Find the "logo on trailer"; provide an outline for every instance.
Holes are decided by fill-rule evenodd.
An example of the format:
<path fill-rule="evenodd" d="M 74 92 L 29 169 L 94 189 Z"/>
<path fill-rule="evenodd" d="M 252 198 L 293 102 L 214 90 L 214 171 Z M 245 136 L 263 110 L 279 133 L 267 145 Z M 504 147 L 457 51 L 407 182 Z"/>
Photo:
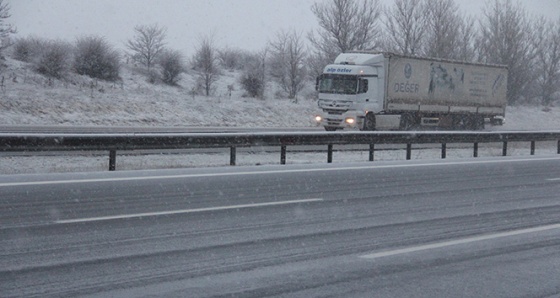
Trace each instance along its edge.
<path fill-rule="evenodd" d="M 408 63 L 407 63 L 404 68 L 404 72 L 406 79 L 410 79 L 412 72 L 412 68 L 410 64 Z"/>
<path fill-rule="evenodd" d="M 418 93 L 419 91 L 419 84 L 415 82 L 409 82 L 410 77 L 411 79 L 412 73 L 412 67 L 410 63 L 406 63 L 404 67 L 404 75 L 406 79 L 405 82 L 395 82 L 394 87 L 394 92 L 397 93 Z"/>

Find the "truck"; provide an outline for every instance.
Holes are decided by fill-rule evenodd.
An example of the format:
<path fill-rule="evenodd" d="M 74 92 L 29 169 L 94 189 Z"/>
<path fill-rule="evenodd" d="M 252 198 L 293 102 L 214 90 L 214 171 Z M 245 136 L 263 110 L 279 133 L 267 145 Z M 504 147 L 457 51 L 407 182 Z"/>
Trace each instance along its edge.
<path fill-rule="evenodd" d="M 435 129 L 478 130 L 484 129 L 486 122 L 500 126 L 505 120 L 508 70 L 506 66 L 402 55 L 386 52 L 348 52 L 338 55 L 333 64 L 327 65 L 321 75 L 317 77 L 318 105 L 321 111 L 315 118 L 316 123 L 328 131 L 344 129 L 375 130 L 406 130 L 426 128 Z"/>

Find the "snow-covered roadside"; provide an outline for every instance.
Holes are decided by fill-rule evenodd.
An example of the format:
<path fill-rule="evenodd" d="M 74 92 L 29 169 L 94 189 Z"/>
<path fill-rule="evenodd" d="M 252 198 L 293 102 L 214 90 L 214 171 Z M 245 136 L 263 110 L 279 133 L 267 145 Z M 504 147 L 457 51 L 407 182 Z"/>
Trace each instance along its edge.
<path fill-rule="evenodd" d="M 30 65 L 8 58 L 6 62 L 5 78 L 0 91 L 0 125 L 28 125 L 105 126 L 157 126 L 268 127 L 305 127 L 314 126 L 313 117 L 318 111 L 317 103 L 313 98 L 313 88 L 310 84 L 301 92 L 297 101 L 278 97 L 278 88 L 271 83 L 267 84 L 265 100 L 243 97 L 244 93 L 239 83 L 239 72 L 225 72 L 215 84 L 214 96 L 208 97 L 191 94 L 197 78 L 192 74 L 183 74 L 182 79 L 177 87 L 148 83 L 141 70 L 131 65 L 123 65 L 121 72 L 122 82 L 113 83 L 93 80 L 87 76 L 69 75 L 64 81 L 50 80 L 32 71 Z M 494 130 L 549 130 L 560 129 L 560 107 L 547 108 L 530 106 L 507 107 L 506 114 L 506 124 L 502 127 L 488 128 Z M 230 85 L 233 89 L 230 94 Z"/>
<path fill-rule="evenodd" d="M 0 175 L 7 174 L 72 172 L 99 171 L 108 171 L 108 163 L 108 155 L 34 156 L 0 157 L 1 162 Z M 180 154 L 117 155 L 117 170 L 138 170 L 229 166 L 229 150 L 225 149 L 223 153 L 203 154 L 198 153 Z M 237 152 L 237 166 L 251 166 L 280 164 L 280 157 L 279 153 L 256 152 Z M 327 162 L 327 152 L 292 152 L 288 151 L 286 164 L 314 164 Z M 368 150 L 362 151 L 335 151 L 333 155 L 333 163 L 360 162 L 368 161 L 369 155 Z M 473 150 L 459 145 L 449 144 L 446 159 L 468 159 L 473 157 Z M 374 155 L 375 161 L 405 160 L 406 156 L 404 148 L 400 150 L 376 151 Z M 501 156 L 502 152 L 501 144 L 480 144 L 479 151 L 479 157 L 496 157 Z M 424 149 L 420 150 L 414 149 L 412 155 L 412 159 L 432 160 L 441 158 L 441 151 L 437 149 Z M 508 148 L 508 156 L 529 156 L 530 150 L 530 143 L 509 143 Z M 554 142 L 537 143 L 536 156 L 555 155 L 557 148 Z"/>
<path fill-rule="evenodd" d="M 556 130 L 560 130 L 560 107 L 526 106 L 508 106 L 506 109 L 506 123 L 502 126 L 489 127 L 488 130 L 529 131 Z"/>
<path fill-rule="evenodd" d="M 0 125 L 26 125 L 121 126 L 200 126 L 275 127 L 303 127 L 313 125 L 313 116 L 317 111 L 316 101 L 312 99 L 310 86 L 302 92 L 297 101 L 275 97 L 276 89 L 269 85 L 266 99 L 243 97 L 244 93 L 238 82 L 239 73 L 226 71 L 215 85 L 214 96 L 208 97 L 193 94 L 192 89 L 195 84 L 196 77 L 190 74 L 184 74 L 178 87 L 148 83 L 140 71 L 132 66 L 126 65 L 121 70 L 122 82 L 113 83 L 93 80 L 85 76 L 71 75 L 64 81 L 50 80 L 29 70 L 29 65 L 8 58 L 8 68 L 5 72 L 11 75 L 6 79 L 0 95 Z M 233 86 L 233 91 L 229 92 L 228 86 Z"/>
<path fill-rule="evenodd" d="M 266 99 L 245 98 L 238 82 L 239 73 L 225 72 L 215 86 L 215 96 L 207 97 L 191 94 L 196 78 L 191 74 L 184 74 L 178 88 L 148 83 L 141 71 L 130 65 L 124 65 L 121 74 L 123 82 L 115 83 L 96 81 L 84 76 L 71 75 L 64 81 L 50 80 L 30 70 L 29 65 L 8 58 L 5 80 L 0 91 L 0 125 L 126 126 L 149 126 L 174 127 L 189 126 L 212 127 L 262 127 L 277 128 L 314 126 L 313 116 L 318 110 L 311 86 L 302 92 L 297 101 L 276 97 L 277 90 L 269 83 Z M 91 171 L 106 171 L 108 166 L 108 156 L 31 156 L 17 157 L 0 155 L 0 174 Z M 131 156 L 118 156 L 117 170 L 134 169 L 171 168 L 210 166 L 228 166 L 229 158 L 226 152 L 223 156 L 206 154 Z M 506 113 L 506 124 L 501 127 L 490 127 L 486 130 L 560 130 L 560 107 L 508 107 Z M 238 154 L 237 165 L 279 164 L 279 156 L 272 154 Z M 326 162 L 326 153 L 288 154 L 288 163 L 316 163 Z M 335 152 L 334 162 L 367 161 L 367 152 Z M 404 152 L 396 151 L 376 152 L 376 160 L 387 160 L 404 159 Z M 414 151 L 413 158 L 440 158 L 440 150 Z M 472 156 L 471 150 L 448 151 L 448 158 L 467 158 Z M 486 153 L 481 146 L 480 156 L 496 156 L 501 154 L 501 149 L 493 146 Z M 537 153 L 556 152 L 555 145 L 546 146 L 546 150 L 538 148 Z M 511 144 L 509 153 L 515 156 L 516 146 L 529 146 Z M 526 149 L 518 149 L 524 154 Z"/>

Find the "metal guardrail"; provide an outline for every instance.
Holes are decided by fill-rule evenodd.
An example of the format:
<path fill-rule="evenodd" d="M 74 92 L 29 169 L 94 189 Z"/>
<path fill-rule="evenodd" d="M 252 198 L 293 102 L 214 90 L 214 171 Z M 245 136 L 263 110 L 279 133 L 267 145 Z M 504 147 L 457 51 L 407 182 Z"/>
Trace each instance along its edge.
<path fill-rule="evenodd" d="M 0 134 L 0 152 L 67 151 L 109 151 L 109 170 L 114 171 L 116 167 L 116 161 L 117 151 L 183 149 L 204 148 L 230 148 L 230 165 L 236 165 L 236 147 L 280 146 L 280 164 L 286 164 L 286 146 L 321 145 L 327 146 L 327 162 L 332 162 L 333 150 L 333 145 L 346 145 L 365 144 L 369 145 L 369 160 L 374 161 L 375 144 L 401 144 L 406 145 L 406 159 L 411 159 L 412 144 L 441 144 L 441 157 L 446 159 L 447 143 L 473 143 L 473 157 L 478 157 L 478 143 L 503 143 L 502 155 L 507 156 L 508 142 L 531 142 L 530 154 L 535 155 L 535 142 L 544 141 L 558 141 L 558 154 L 560 154 L 560 131 L 537 131 L 533 132 L 312 132 L 290 133 L 277 132 L 263 133 L 200 133 L 136 134 L 34 134 L 22 133 L 12 134 L 8 133 Z"/>

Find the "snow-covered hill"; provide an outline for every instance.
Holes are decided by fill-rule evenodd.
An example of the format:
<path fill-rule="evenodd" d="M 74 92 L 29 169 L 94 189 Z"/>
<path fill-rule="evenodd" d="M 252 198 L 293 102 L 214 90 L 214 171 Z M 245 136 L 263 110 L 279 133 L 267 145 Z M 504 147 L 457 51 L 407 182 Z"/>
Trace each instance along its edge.
<path fill-rule="evenodd" d="M 238 73 L 225 71 L 215 86 L 214 96 L 208 97 L 193 94 L 192 90 L 195 85 L 195 78 L 193 74 L 183 74 L 178 87 L 172 87 L 161 84 L 150 84 L 141 69 L 130 65 L 123 65 L 121 72 L 122 82 L 114 83 L 94 80 L 88 77 L 70 74 L 65 80 L 51 80 L 34 72 L 29 65 L 6 57 L 6 67 L 2 71 L 0 88 L 0 125 L 64 125 L 87 126 L 95 125 L 106 126 L 218 126 L 243 127 L 314 127 L 313 116 L 318 110 L 311 86 L 301 93 L 297 102 L 283 98 L 277 98 L 275 88 L 270 82 L 267 86 L 267 95 L 265 100 L 243 97 L 244 92 L 238 82 Z M 560 108 L 526 107 L 508 107 L 505 126 L 490 129 L 523 130 L 545 130 L 560 129 Z M 230 97 L 227 85 L 234 85 Z"/>
<path fill-rule="evenodd" d="M 214 96 L 208 97 L 192 94 L 196 78 L 191 74 L 183 74 L 178 87 L 172 87 L 162 84 L 150 84 L 140 68 L 125 64 L 121 70 L 122 82 L 114 83 L 94 80 L 86 76 L 70 75 L 64 80 L 51 80 L 32 71 L 31 65 L 7 58 L 7 67 L 2 74 L 4 81 L 0 96 L 0 125 L 80 125 L 159 126 L 229 126 L 252 127 L 303 127 L 313 125 L 313 116 L 317 111 L 316 101 L 308 98 L 312 91 L 304 91 L 297 101 L 274 97 L 274 86 L 268 86 L 266 100 L 243 97 L 244 92 L 238 82 L 238 73 L 225 71 L 215 84 Z M 233 85 L 233 90 L 229 96 L 228 85 Z"/>

